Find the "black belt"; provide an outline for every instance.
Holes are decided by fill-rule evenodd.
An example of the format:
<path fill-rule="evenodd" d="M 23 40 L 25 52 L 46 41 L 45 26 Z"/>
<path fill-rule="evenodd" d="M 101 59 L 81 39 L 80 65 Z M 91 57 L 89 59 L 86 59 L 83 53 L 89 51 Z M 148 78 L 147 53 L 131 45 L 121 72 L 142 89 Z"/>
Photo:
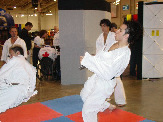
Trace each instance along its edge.
<path fill-rule="evenodd" d="M 112 80 L 116 77 L 114 77 L 110 80 Z"/>

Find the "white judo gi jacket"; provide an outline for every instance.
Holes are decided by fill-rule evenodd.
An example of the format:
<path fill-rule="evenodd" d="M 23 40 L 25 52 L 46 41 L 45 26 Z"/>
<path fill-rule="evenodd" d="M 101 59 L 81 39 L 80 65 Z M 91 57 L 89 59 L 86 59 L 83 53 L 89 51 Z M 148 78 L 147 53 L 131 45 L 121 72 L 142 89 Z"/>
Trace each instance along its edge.
<path fill-rule="evenodd" d="M 36 69 L 21 55 L 19 55 L 10 59 L 7 64 L 4 64 L 0 70 L 0 113 L 3 112 L 5 112 L 7 109 L 15 107 L 19 105 L 23 102 L 25 102 L 29 100 L 31 96 L 37 94 L 37 91 L 34 91 L 36 82 Z M 18 85 L 11 85 L 14 83 L 18 83 Z"/>
<path fill-rule="evenodd" d="M 82 114 L 84 122 L 97 122 L 97 114 L 98 112 L 102 112 L 110 106 L 110 103 L 106 101 L 105 102 L 106 98 L 110 98 L 110 97 L 114 91 L 114 88 L 116 84 L 116 80 L 114 79 L 113 78 L 121 75 L 129 64 L 130 56 L 131 53 L 129 48 L 127 47 L 129 46 L 124 46 L 126 47 L 116 49 L 108 52 L 102 51 L 97 55 L 95 56 L 90 55 L 87 51 L 81 63 L 81 65 L 82 65 L 89 69 L 90 71 L 94 72 L 94 75 L 93 75 L 85 82 L 84 87 L 81 91 L 80 95 L 84 103 L 82 111 Z"/>
<path fill-rule="evenodd" d="M 109 52 L 108 51 L 113 44 L 117 42 L 115 39 L 115 33 L 113 32 L 109 32 L 106 40 L 106 42 L 104 45 L 104 38 L 103 33 L 101 34 L 100 35 L 96 41 L 96 53 L 97 55 L 100 51 L 104 50 L 103 51 Z M 116 79 L 117 84 L 116 85 L 114 93 L 114 96 L 116 104 L 126 104 L 126 97 L 124 89 L 123 84 L 120 77 L 118 76 Z"/>
<path fill-rule="evenodd" d="M 115 39 L 115 33 L 113 32 L 109 32 L 106 40 L 106 42 L 104 45 L 104 37 L 102 32 L 98 38 L 97 37 L 96 44 L 96 54 L 103 49 L 106 51 L 108 51 L 113 44 L 117 42 Z M 105 46 L 105 50 L 104 48 Z"/>
<path fill-rule="evenodd" d="M 25 41 L 18 37 L 14 44 L 11 43 L 11 38 L 9 38 L 9 39 L 5 41 L 2 52 L 1 61 L 3 61 L 7 62 L 9 58 L 9 48 L 14 45 L 16 44 L 21 46 L 23 48 L 24 52 L 24 57 L 27 58 L 27 50 Z"/>

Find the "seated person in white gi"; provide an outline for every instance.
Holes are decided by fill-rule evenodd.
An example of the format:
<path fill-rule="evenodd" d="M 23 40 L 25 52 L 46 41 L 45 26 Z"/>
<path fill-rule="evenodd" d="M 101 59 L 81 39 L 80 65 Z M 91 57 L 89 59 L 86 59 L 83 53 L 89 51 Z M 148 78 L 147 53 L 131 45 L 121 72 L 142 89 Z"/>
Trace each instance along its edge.
<path fill-rule="evenodd" d="M 17 44 L 21 45 L 21 46 L 23 49 L 24 53 L 24 57 L 27 58 L 27 50 L 25 41 L 18 37 L 18 32 L 16 27 L 11 27 L 9 33 L 10 31 L 11 37 L 10 39 L 9 37 L 9 39 L 5 41 L 2 52 L 1 61 L 5 62 L 4 63 L 8 61 L 9 57 L 9 48 L 14 45 Z"/>
<path fill-rule="evenodd" d="M 24 52 L 21 46 L 16 45 L 12 47 L 11 47 L 9 51 L 10 53 L 10 57 L 11 59 L 5 64 L 4 64 L 0 70 L 0 113 L 3 112 L 4 112 L 8 109 L 15 107 L 19 105 L 23 102 L 27 102 L 30 98 L 32 96 L 38 93 L 36 92 L 38 91 L 34 91 L 36 82 L 36 69 L 27 61 L 23 55 L 24 53 Z"/>
<path fill-rule="evenodd" d="M 54 62 L 57 57 L 55 49 L 50 46 L 50 42 L 49 41 L 45 41 L 45 45 L 43 49 L 42 47 L 39 52 L 38 56 L 40 60 L 44 57 L 48 57 L 52 59 Z"/>

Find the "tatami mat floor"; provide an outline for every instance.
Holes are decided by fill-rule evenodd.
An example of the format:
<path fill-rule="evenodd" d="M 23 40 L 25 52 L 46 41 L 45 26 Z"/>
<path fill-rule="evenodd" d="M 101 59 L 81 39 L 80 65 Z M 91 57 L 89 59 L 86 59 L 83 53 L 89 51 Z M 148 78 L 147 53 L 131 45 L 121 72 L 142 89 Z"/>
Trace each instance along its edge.
<path fill-rule="evenodd" d="M 136 80 L 136 77 L 126 76 L 124 76 L 123 79 L 127 100 L 127 106 L 120 108 L 126 111 L 131 112 L 138 115 L 142 116 L 145 118 L 158 122 L 163 122 L 163 116 L 162 118 L 163 112 L 163 79 L 143 80 Z M 60 98 L 66 96 L 78 94 L 79 95 L 81 88 L 82 90 L 83 85 L 62 85 L 61 86 L 60 81 L 56 81 L 46 80 L 39 82 L 41 81 L 37 80 L 37 86 L 38 94 L 30 99 L 27 103 L 23 103 L 23 105 L 37 102 L 41 102 L 54 99 L 56 98 Z M 112 101 L 111 101 L 114 105 L 114 96 L 112 96 Z"/>

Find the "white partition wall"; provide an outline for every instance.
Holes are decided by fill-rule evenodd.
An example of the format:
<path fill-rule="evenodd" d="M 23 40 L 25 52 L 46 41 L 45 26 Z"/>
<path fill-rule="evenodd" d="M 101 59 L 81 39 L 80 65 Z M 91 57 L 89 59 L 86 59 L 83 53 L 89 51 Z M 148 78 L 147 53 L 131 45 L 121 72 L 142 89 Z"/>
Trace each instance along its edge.
<path fill-rule="evenodd" d="M 142 69 L 142 78 L 159 78 L 163 77 L 163 3 L 155 2 L 157 3 L 144 3 L 143 8 L 144 8 L 143 13 L 143 21 L 144 31 L 143 42 L 143 46 Z"/>
<path fill-rule="evenodd" d="M 101 19 L 106 18 L 110 19 L 111 16 L 109 12 L 104 11 L 92 10 L 59 10 L 59 18 L 60 38 L 61 56 L 60 61 L 61 59 L 61 83 L 64 84 L 83 84 L 91 73 L 87 70 L 86 69 L 82 70 L 78 70 L 79 65 L 80 67 L 79 56 L 85 55 L 83 54 L 87 51 L 92 54 L 95 54 L 95 46 L 97 37 L 101 34 L 101 29 L 99 25 Z"/>
<path fill-rule="evenodd" d="M 106 3 L 104 0 L 95 0 L 97 1 L 92 0 L 68 0 L 68 2 L 64 0 L 60 0 L 59 5 L 59 25 L 60 41 L 61 53 L 60 57 L 61 67 L 61 84 L 84 84 L 84 83 L 92 73 L 87 70 L 88 69 L 80 70 L 79 71 L 80 62 L 79 57 L 83 55 L 87 51 L 92 54 L 95 54 L 96 47 L 95 46 L 97 37 L 100 35 L 101 31 L 100 25 L 100 20 L 106 18 L 110 19 L 111 18 L 111 14 L 105 10 L 97 10 L 100 9 L 95 7 L 99 6 L 97 7 L 101 6 L 97 4 L 94 4 L 94 2 L 97 2 L 101 4 L 101 1 L 104 1 Z M 90 6 L 95 8 L 96 9 L 89 8 Z M 102 6 L 101 8 L 105 7 L 105 5 L 101 5 Z"/>

